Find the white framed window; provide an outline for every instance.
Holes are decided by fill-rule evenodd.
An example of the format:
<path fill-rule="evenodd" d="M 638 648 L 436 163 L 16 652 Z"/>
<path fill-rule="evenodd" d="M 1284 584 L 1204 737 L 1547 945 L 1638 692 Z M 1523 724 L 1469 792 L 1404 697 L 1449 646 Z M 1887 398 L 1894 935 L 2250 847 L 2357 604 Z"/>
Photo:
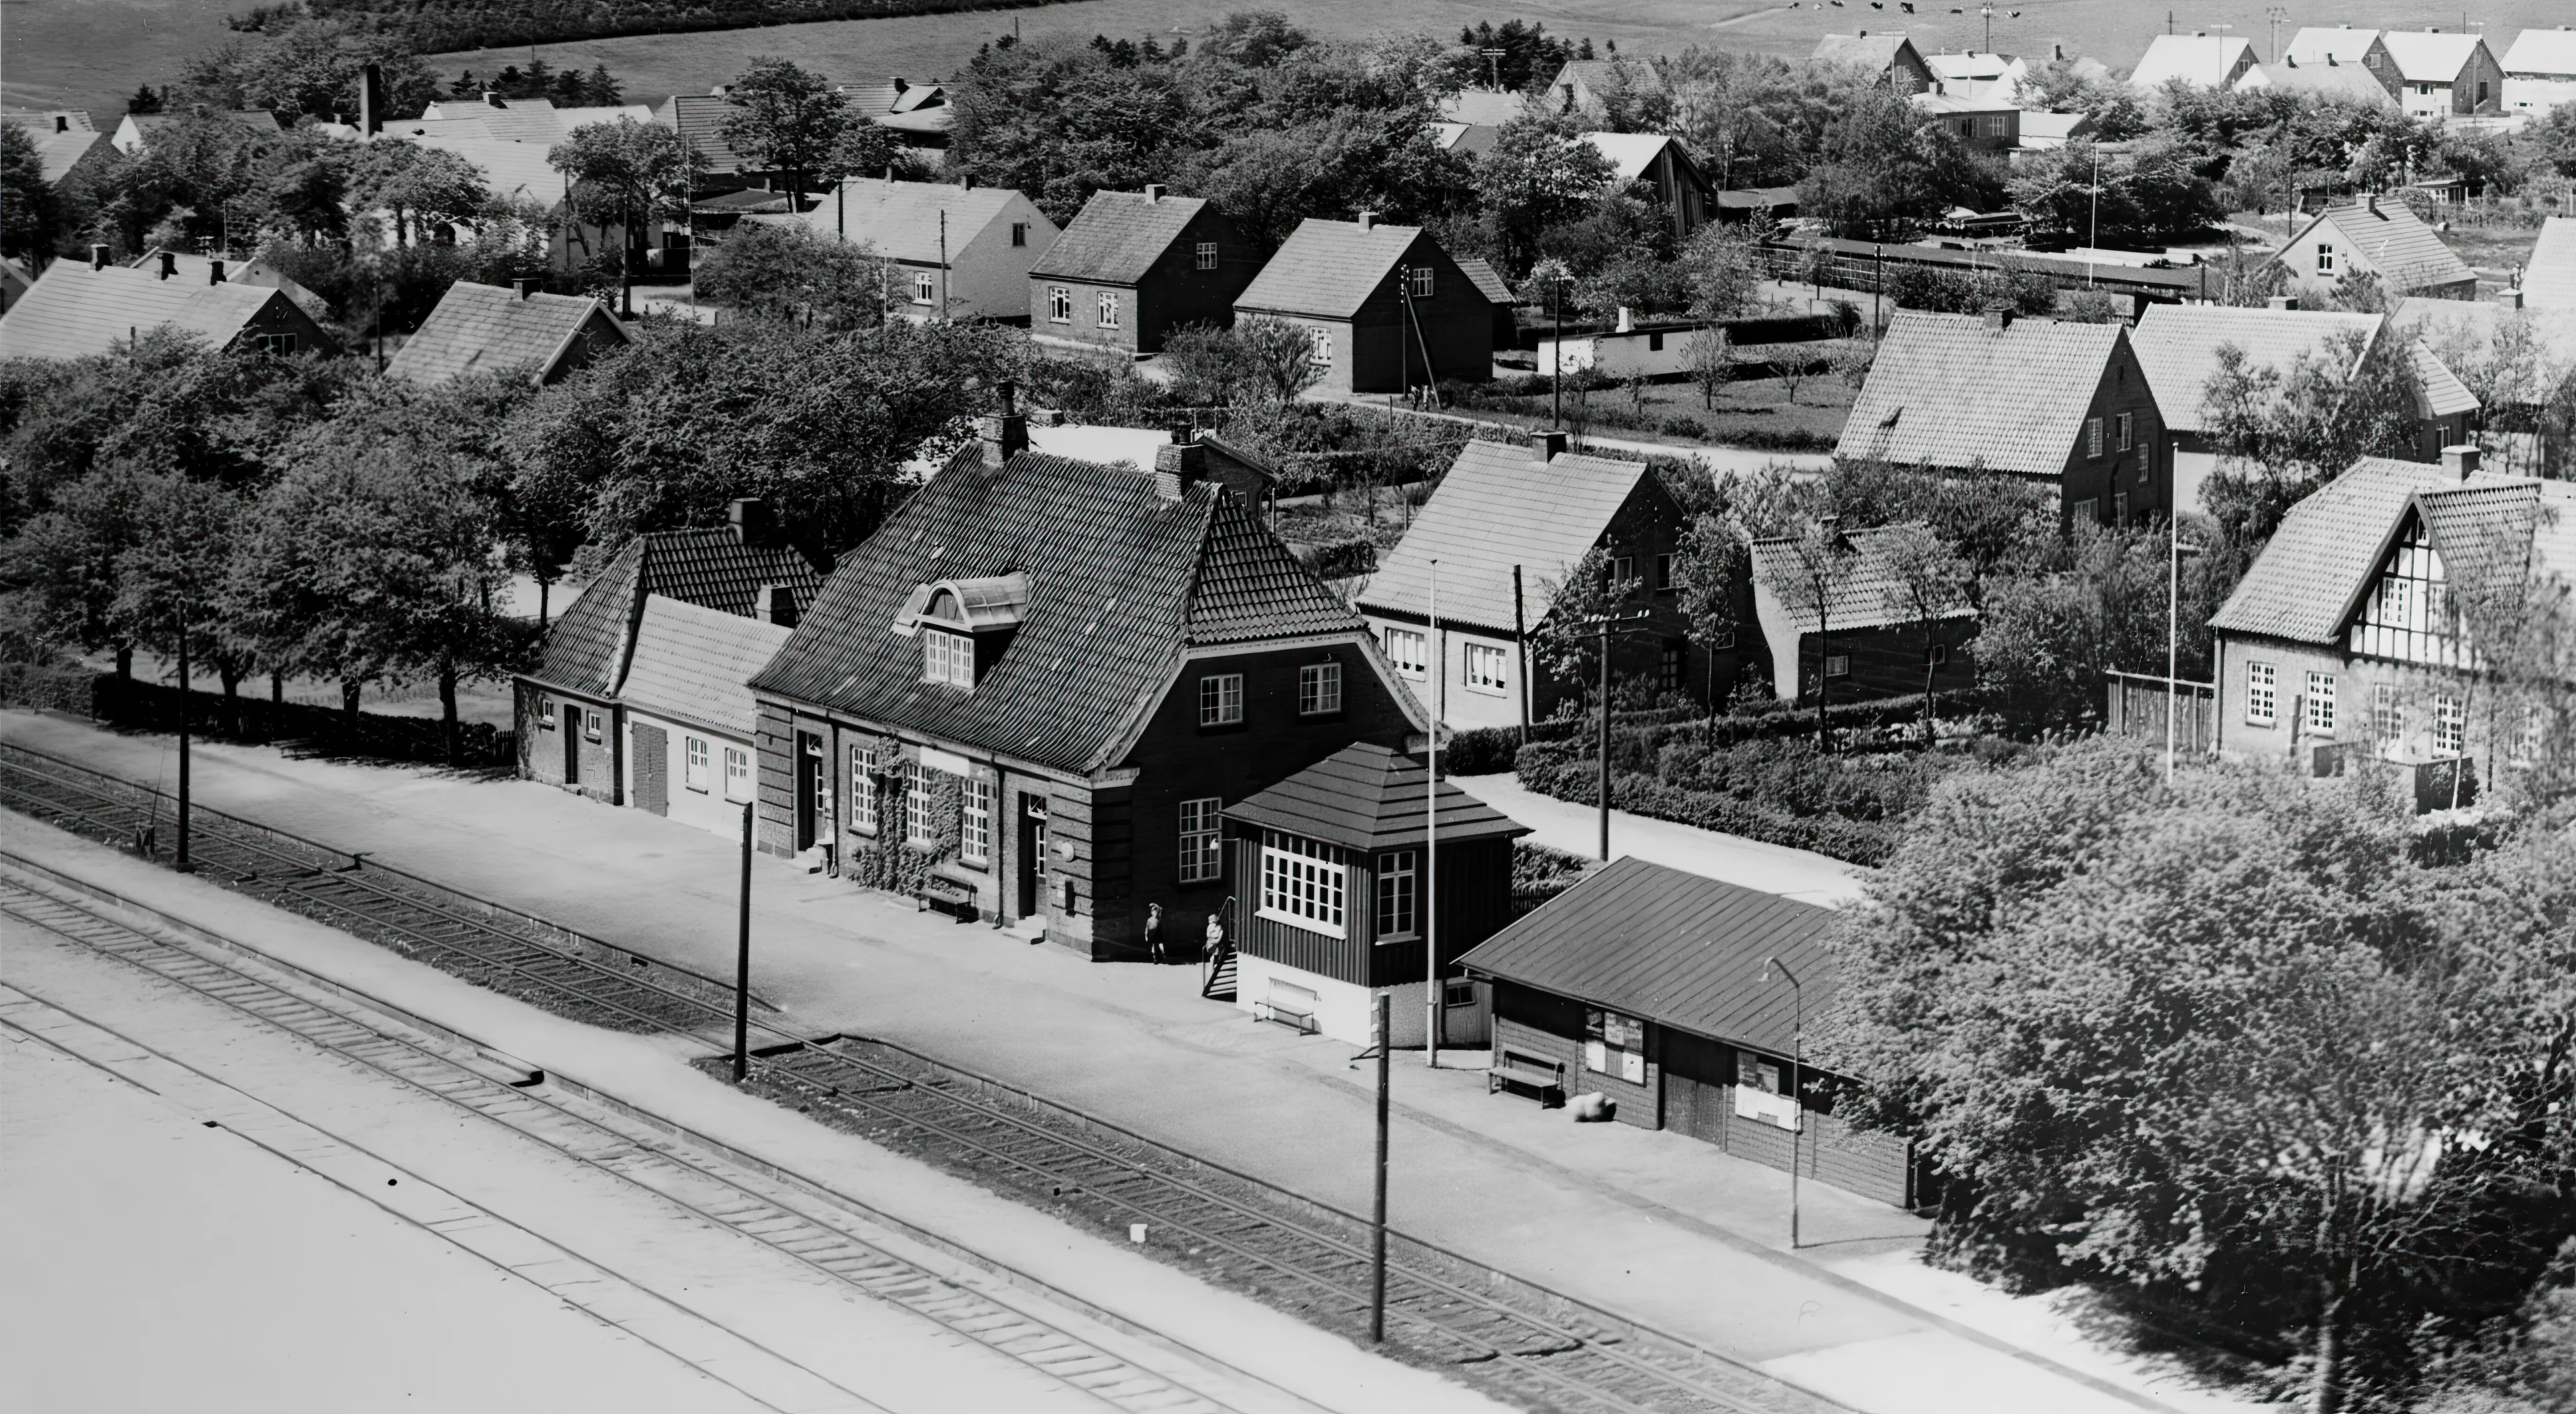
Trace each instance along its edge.
<path fill-rule="evenodd" d="M 851 828 L 872 835 L 879 830 L 878 787 L 876 776 L 881 763 L 877 749 L 870 747 L 858 747 L 851 750 L 849 792 Z"/>
<path fill-rule="evenodd" d="M 1471 642 L 1464 644 L 1463 685 L 1474 690 L 1497 692 L 1505 691 L 1508 685 L 1506 649 L 1497 646 Z"/>
<path fill-rule="evenodd" d="M 2085 427 L 2086 455 L 2090 458 L 2100 458 L 2104 453 L 2104 425 L 2102 417 L 2095 417 L 2086 419 Z"/>
<path fill-rule="evenodd" d="M 2277 670 L 2274 664 L 2250 661 L 2247 665 L 2246 692 L 2246 720 L 2249 725 L 2269 727 L 2277 722 Z"/>
<path fill-rule="evenodd" d="M 916 272 L 913 280 L 911 302 L 917 305 L 935 305 L 938 298 L 938 284 L 935 272 Z"/>
<path fill-rule="evenodd" d="M 2449 693 L 2436 693 L 2433 699 L 2433 748 L 2438 755 L 2455 757 L 2463 753 L 2465 743 L 2465 717 L 2461 699 Z"/>
<path fill-rule="evenodd" d="M 2130 450 L 2133 446 L 2134 428 L 2134 413 L 2121 413 L 2115 417 L 2116 449 L 2122 451 Z"/>
<path fill-rule="evenodd" d="M 537 713 L 541 731 L 552 731 L 557 729 L 553 700 L 548 697 L 540 696 L 538 703 Z"/>
<path fill-rule="evenodd" d="M 1292 925 L 1336 937 L 1346 937 L 1345 908 L 1348 870 L 1340 851 L 1333 846 L 1276 831 L 1264 831 L 1261 848 L 1260 914 Z"/>
<path fill-rule="evenodd" d="M 924 680 L 971 689 L 975 683 L 973 638 L 925 626 L 921 631 L 924 657 Z"/>
<path fill-rule="evenodd" d="M 1337 713 L 1342 710 L 1343 698 L 1342 666 L 1338 663 L 1302 665 L 1299 670 L 1299 684 L 1298 709 L 1301 716 L 1315 716 Z"/>
<path fill-rule="evenodd" d="M 1645 1084 L 1644 1023 L 1638 1019 L 1596 1008 L 1586 1008 L 1585 1066 L 1587 1070 L 1616 1077 L 1631 1084 Z"/>
<path fill-rule="evenodd" d="M 1420 631 L 1388 627 L 1383 632 L 1385 648 L 1391 663 L 1401 675 L 1416 679 L 1424 678 L 1427 666 L 1427 635 Z"/>
<path fill-rule="evenodd" d="M 706 740 L 687 735 L 684 739 L 684 785 L 687 790 L 703 794 L 709 791 L 711 773 L 710 746 Z"/>
<path fill-rule="evenodd" d="M 1376 858 L 1376 900 L 1375 923 L 1376 939 L 1381 942 L 1412 938 L 1419 933 L 1419 900 L 1416 850 L 1381 852 Z"/>
<path fill-rule="evenodd" d="M 1105 329 L 1115 329 L 1120 327 L 1120 308 L 1118 298 L 1115 292 L 1105 291 L 1098 296 L 1098 327 Z"/>
<path fill-rule="evenodd" d="M 1211 881 L 1221 878 L 1223 873 L 1222 842 L 1223 799 L 1212 797 L 1180 801 L 1178 817 L 1179 834 L 1178 877 L 1182 883 Z"/>
<path fill-rule="evenodd" d="M 975 864 L 988 864 L 991 858 L 992 820 L 995 790 L 992 782 L 978 778 L 968 778 L 961 788 L 959 857 L 962 861 Z"/>
<path fill-rule="evenodd" d="M 936 842 L 935 828 L 931 817 L 932 799 L 929 770 L 917 762 L 907 762 L 904 769 L 905 777 L 906 836 L 908 843 L 916 845 L 930 845 Z"/>
<path fill-rule="evenodd" d="M 2124 526 L 2130 524 L 2130 494 L 2125 491 L 2118 491 L 2112 496 L 2114 524 Z"/>
<path fill-rule="evenodd" d="M 298 348 L 298 336 L 293 333 L 258 333 L 249 336 L 248 343 L 261 352 L 283 357 L 295 354 Z"/>
<path fill-rule="evenodd" d="M 2099 503 L 2097 498 L 2088 498 L 2074 502 L 2071 515 L 2075 521 L 2081 523 L 2085 522 L 2098 523 L 2099 517 Z"/>
<path fill-rule="evenodd" d="M 1846 677 L 1850 675 L 1850 660 L 1848 655 L 1828 655 L 1824 661 L 1824 672 L 1827 679 Z"/>
<path fill-rule="evenodd" d="M 604 733 L 604 715 L 600 711 L 585 709 L 583 713 L 583 735 L 586 740 L 595 743 L 602 742 Z"/>
<path fill-rule="evenodd" d="M 1635 556 L 1619 555 L 1611 558 L 1610 569 L 1611 588 L 1615 591 L 1623 588 L 1633 582 L 1637 576 Z"/>
<path fill-rule="evenodd" d="M 1072 294 L 1068 287 L 1050 286 L 1048 290 L 1048 322 L 1059 324 L 1069 324 L 1072 319 Z"/>
<path fill-rule="evenodd" d="M 1243 676 L 1239 674 L 1215 674 L 1201 677 L 1199 688 L 1199 721 L 1201 726 L 1231 725 L 1243 722 Z"/>
<path fill-rule="evenodd" d="M 1434 270 L 1428 266 L 1415 266 L 1410 271 L 1410 293 L 1414 299 L 1426 299 L 1432 297 L 1435 291 Z"/>
<path fill-rule="evenodd" d="M 723 751 L 725 799 L 731 803 L 744 803 L 753 799 L 753 774 L 750 754 L 747 750 L 728 746 Z"/>
<path fill-rule="evenodd" d="M 1310 329 L 1313 365 L 1320 370 L 1330 369 L 1333 365 L 1333 330 L 1328 326 L 1315 326 Z"/>
<path fill-rule="evenodd" d="M 2332 243 L 2320 242 L 2315 249 L 2315 266 L 2317 273 L 2321 275 L 2333 273 L 2335 269 L 2336 253 Z"/>
<path fill-rule="evenodd" d="M 2393 741 L 2402 735 L 2402 713 L 2395 684 L 2383 682 L 2373 685 L 2371 717 L 2374 737 L 2382 741 Z"/>
<path fill-rule="evenodd" d="M 1203 241 L 1195 243 L 1194 256 L 1194 267 L 1200 271 L 1211 271 L 1219 268 L 1219 244 L 1213 241 Z"/>
<path fill-rule="evenodd" d="M 2336 728 L 2336 680 L 2334 675 L 2310 672 L 2306 674 L 2306 691 L 2304 697 L 2304 716 L 2306 727 L 2311 731 L 2331 734 Z"/>

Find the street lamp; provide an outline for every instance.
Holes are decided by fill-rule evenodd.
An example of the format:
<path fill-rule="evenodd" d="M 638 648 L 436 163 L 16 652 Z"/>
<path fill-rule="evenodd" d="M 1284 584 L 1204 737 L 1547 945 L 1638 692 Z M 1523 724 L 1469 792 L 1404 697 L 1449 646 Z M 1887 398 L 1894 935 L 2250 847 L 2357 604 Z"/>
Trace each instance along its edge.
<path fill-rule="evenodd" d="M 1791 986 L 1793 993 L 1793 1049 L 1790 1088 L 1792 1128 L 1791 1197 L 1791 1247 L 1794 1252 L 1800 1245 L 1799 1170 L 1803 1129 L 1802 1062 L 1803 989 L 1798 977 L 1775 957 L 1766 958 L 1765 970 L 1775 970 Z"/>
<path fill-rule="evenodd" d="M 1547 283 L 1554 329 L 1551 400 L 1551 419 L 1553 428 L 1562 430 L 1562 386 L 1564 353 L 1562 343 L 1562 303 L 1564 287 L 1572 282 L 1571 270 L 1560 261 L 1549 259 L 1532 266 L 1531 279 Z"/>
<path fill-rule="evenodd" d="M 751 890 L 756 802 L 746 801 L 743 807 L 738 929 L 738 949 L 735 997 L 736 1014 L 732 1071 L 734 1081 L 739 1084 L 746 1078 L 748 1055 L 748 984 L 750 961 Z"/>

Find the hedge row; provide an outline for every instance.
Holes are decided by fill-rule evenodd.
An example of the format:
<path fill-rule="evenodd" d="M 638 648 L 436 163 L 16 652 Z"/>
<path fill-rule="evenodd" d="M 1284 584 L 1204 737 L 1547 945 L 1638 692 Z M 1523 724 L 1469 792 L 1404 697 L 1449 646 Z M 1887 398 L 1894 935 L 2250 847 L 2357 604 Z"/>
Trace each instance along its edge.
<path fill-rule="evenodd" d="M 1730 796 L 1678 788 L 1649 775 L 1623 769 L 1614 771 L 1613 805 L 1634 814 L 1695 826 L 1758 841 L 1808 850 L 1858 864 L 1877 867 L 1892 857 L 1902 833 L 1897 824 L 1794 815 Z M 1597 804 L 1597 768 L 1588 762 L 1534 763 L 1525 752 L 1519 778 L 1525 788 L 1584 806 Z"/>
<path fill-rule="evenodd" d="M 820 21 L 893 17 L 975 10 L 1036 7 L 1050 0 L 542 0 L 538 3 L 501 3 L 497 0 L 306 0 L 306 9 L 318 17 L 404 36 L 416 51 L 432 54 L 479 48 L 570 42 L 615 36 L 704 31 Z"/>
<path fill-rule="evenodd" d="M 183 694 L 179 688 L 84 669 L 0 664 L 0 705 L 50 709 L 84 716 L 130 730 L 176 732 L 185 701 L 190 728 L 199 736 L 258 742 L 296 741 L 327 755 L 432 763 L 448 760 L 442 720 L 361 712 L 355 716 L 326 707 L 198 690 Z M 475 768 L 515 766 L 516 734 L 482 722 L 460 722 L 458 729 L 458 765 Z"/>

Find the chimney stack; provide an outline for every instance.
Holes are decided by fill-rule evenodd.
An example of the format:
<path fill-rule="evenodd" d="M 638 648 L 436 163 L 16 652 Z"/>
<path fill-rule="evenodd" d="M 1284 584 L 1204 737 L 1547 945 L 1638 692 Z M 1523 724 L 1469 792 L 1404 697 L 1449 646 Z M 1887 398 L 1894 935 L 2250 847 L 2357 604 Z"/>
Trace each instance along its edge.
<path fill-rule="evenodd" d="M 506 106 L 502 97 L 497 91 L 486 88 L 483 93 L 483 98 L 487 105 L 496 108 L 502 108 Z"/>
<path fill-rule="evenodd" d="M 539 281 L 537 277 L 529 276 L 520 276 L 511 280 L 515 299 L 523 301 L 528 299 L 536 290 Z"/>
<path fill-rule="evenodd" d="M 760 621 L 783 627 L 794 627 L 799 619 L 793 587 L 772 583 L 759 586 L 756 597 L 756 615 Z"/>
<path fill-rule="evenodd" d="M 2446 475 L 2455 482 L 2465 482 L 2479 470 L 2480 448 L 2473 444 L 2460 444 L 2441 448 L 2441 459 Z"/>
<path fill-rule="evenodd" d="M 770 548 L 774 542 L 774 526 L 765 502 L 758 498 L 741 498 L 731 501 L 729 508 L 729 525 L 738 544 L 745 548 Z"/>
<path fill-rule="evenodd" d="M 1206 476 L 1206 453 L 1193 427 L 1176 426 L 1171 429 L 1172 443 L 1156 449 L 1155 476 L 1158 495 L 1164 501 L 1178 501 L 1186 497 L 1190 489 Z"/>
<path fill-rule="evenodd" d="M 176 273 L 176 252 L 164 250 L 159 253 L 158 279 L 167 280 L 174 277 Z"/>
<path fill-rule="evenodd" d="M 2519 288 L 2511 288 L 2498 293 L 2497 302 L 2511 309 L 2523 309 L 2525 300 L 2524 291 Z"/>
<path fill-rule="evenodd" d="M 1566 454 L 1568 447 L 1568 434 L 1561 430 L 1548 430 L 1534 434 L 1531 449 L 1534 460 L 1545 463 Z"/>
<path fill-rule="evenodd" d="M 2295 295 L 2279 294 L 2268 297 L 2267 308 L 2278 311 L 2295 311 L 2298 307 L 2298 300 Z"/>
<path fill-rule="evenodd" d="M 209 286 L 225 284 L 227 280 L 226 260 L 214 257 L 209 264 Z"/>
<path fill-rule="evenodd" d="M 2009 329 L 2016 318 L 2015 310 L 2009 305 L 1997 304 L 1984 310 L 1984 324 L 1989 331 L 2001 333 Z"/>
<path fill-rule="evenodd" d="M 54 130 L 57 134 L 69 132 L 68 115 L 57 113 L 54 117 Z"/>
<path fill-rule="evenodd" d="M 975 180 L 971 173 L 960 174 L 959 185 L 962 190 L 974 190 Z"/>
<path fill-rule="evenodd" d="M 982 462 L 988 468 L 1000 468 L 1028 449 L 1027 419 L 1017 408 L 1015 384 L 1004 380 L 996 385 L 997 397 L 995 411 L 979 418 L 979 438 L 982 444 Z"/>
<path fill-rule="evenodd" d="M 1365 210 L 1358 213 L 1356 219 L 1358 227 L 1365 231 L 1374 229 L 1377 225 L 1378 215 L 1375 211 Z"/>
<path fill-rule="evenodd" d="M 90 247 L 91 253 L 91 270 L 103 270 L 110 261 L 110 247 L 105 244 L 94 244 Z"/>
<path fill-rule="evenodd" d="M 1163 199 L 1167 188 L 1162 184 L 1155 183 L 1145 185 L 1143 189 L 1144 200 L 1149 204 L 1158 203 Z"/>
<path fill-rule="evenodd" d="M 1623 333 L 1632 332 L 1634 328 L 1633 310 L 1626 306 L 1618 306 L 1614 332 Z"/>
<path fill-rule="evenodd" d="M 359 98 L 359 130 L 362 137 L 372 137 L 381 131 L 384 104 L 382 68 L 378 63 L 370 62 L 362 65 Z"/>

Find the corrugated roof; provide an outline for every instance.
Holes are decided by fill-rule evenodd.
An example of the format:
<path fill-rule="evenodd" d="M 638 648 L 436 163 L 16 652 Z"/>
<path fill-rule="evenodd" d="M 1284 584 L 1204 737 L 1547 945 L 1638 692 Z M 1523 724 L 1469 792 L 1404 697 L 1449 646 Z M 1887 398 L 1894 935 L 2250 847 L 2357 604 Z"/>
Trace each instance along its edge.
<path fill-rule="evenodd" d="M 1857 629 L 1918 622 L 1916 612 L 1905 596 L 1905 580 L 1892 553 L 1900 532 L 1914 527 L 1902 525 L 1859 529 L 1845 535 L 1850 556 L 1835 566 L 1828 581 L 1827 628 Z M 1756 539 L 1751 546 L 1752 573 L 1781 603 L 1786 624 L 1803 634 L 1819 629 L 1812 593 L 1803 585 L 1808 569 L 1793 538 Z M 1942 614 L 1942 618 L 1971 617 L 1976 611 L 1963 594 Z"/>
<path fill-rule="evenodd" d="M 2211 622 L 2216 630 L 2330 645 L 2339 641 L 2348 611 L 2374 571 L 2399 513 L 2416 493 L 2450 484 L 2441 465 L 2367 457 L 2290 508 L 2267 545 Z"/>
<path fill-rule="evenodd" d="M 937 265 L 941 257 L 940 220 L 943 211 L 947 219 L 947 250 L 951 260 L 983 229 L 1015 210 L 1032 225 L 1029 244 L 1043 251 L 1054 238 L 1057 229 L 1012 189 L 851 177 L 842 183 L 839 195 L 827 194 L 798 218 L 819 234 L 868 245 L 878 256 L 921 264 Z"/>
<path fill-rule="evenodd" d="M 2405 82 L 2449 84 L 2459 77 L 2483 41 L 2479 35 L 2455 32 L 2388 30 L 2380 36 L 2401 77 Z"/>
<path fill-rule="evenodd" d="M 2368 107 L 2394 109 L 2398 103 L 2374 74 L 2360 64 L 2348 62 L 2329 65 L 2321 60 L 2314 63 L 2304 62 L 2260 66 L 2272 86 L 2285 92 Z"/>
<path fill-rule="evenodd" d="M 1899 311 L 1895 315 L 1835 449 L 1836 456 L 2045 476 L 2059 475 L 2111 359 L 2127 335 L 2124 326 L 2016 318 L 1998 332 L 1978 316 Z"/>
<path fill-rule="evenodd" d="M 2325 67 L 2331 58 L 2338 66 L 2358 66 L 2381 32 L 2376 29 L 2310 26 L 2298 29 L 2283 52 L 2285 60 L 2291 60 L 2303 67 Z"/>
<path fill-rule="evenodd" d="M 2546 218 L 2523 273 L 2521 286 L 2526 307 L 2537 309 L 2576 309 L 2576 217 L 2554 216 Z"/>
<path fill-rule="evenodd" d="M 1492 303 L 1501 306 L 1512 306 L 1520 302 L 1498 270 L 1487 261 L 1477 257 L 1464 257 L 1457 261 L 1459 268 L 1485 297 Z"/>
<path fill-rule="evenodd" d="M 1225 810 L 1229 819 L 1360 851 L 1418 846 L 1426 839 L 1425 767 L 1412 759 L 1375 743 L 1356 743 Z M 1438 838 L 1445 843 L 1488 838 L 1507 838 L 1529 833 L 1529 829 L 1444 779 L 1438 783 Z"/>
<path fill-rule="evenodd" d="M 1797 975 L 1807 1018 L 1830 1011 L 1838 991 L 1838 964 L 1826 938 L 1832 910 L 1625 857 L 1591 875 L 1461 957 L 1465 969 L 1719 1041 L 1784 1056 L 1792 1047 L 1797 995 L 1767 964 L 1775 958 Z"/>
<path fill-rule="evenodd" d="M 2284 252 L 2301 249 L 2308 233 L 2321 223 L 2332 225 L 2361 252 L 2393 294 L 2476 281 L 2475 273 L 2423 222 L 2401 203 L 2391 200 L 2369 205 L 2359 204 L 2334 206 L 2322 213 L 2285 248 Z"/>
<path fill-rule="evenodd" d="M 2150 92 L 2177 78 L 2198 87 L 2226 87 L 2242 66 L 2250 62 L 2251 44 L 2244 37 L 2166 34 L 2154 36 L 2147 51 L 2132 72 L 2130 85 Z M 2247 69 L 2247 77 L 2236 81 L 2238 87 L 2252 86 L 2252 77 L 2259 69 Z"/>
<path fill-rule="evenodd" d="M 2419 417 L 2438 418 L 2481 410 L 2481 401 L 2434 352 L 2421 338 L 2408 340 L 2406 349 L 2419 389 Z"/>
<path fill-rule="evenodd" d="M 1358 222 L 1309 218 L 1301 222 L 1234 304 L 1237 310 L 1350 319 L 1407 255 L 1424 232 L 1418 227 L 1379 224 L 1364 228 Z"/>
<path fill-rule="evenodd" d="M 1103 190 L 1094 193 L 1077 216 L 1031 268 L 1030 275 L 1092 282 L 1133 285 L 1142 279 L 1207 205 L 1203 199 L 1168 195 L 1149 200 L 1145 194 Z"/>
<path fill-rule="evenodd" d="M 251 327 L 271 301 L 287 303 L 286 295 L 277 289 L 229 283 L 216 285 L 113 264 L 93 270 L 85 260 L 58 259 L 0 318 L 0 357 L 75 359 L 102 354 L 139 332 L 167 326 L 202 337 L 217 347 L 227 345 Z"/>
<path fill-rule="evenodd" d="M 2200 305 L 2151 305 L 2130 336 L 2132 345 L 2147 377 L 2166 429 L 2176 432 L 2207 431 L 2206 387 L 2219 368 L 2219 348 L 2230 344 L 2244 353 L 2249 369 L 2272 368 L 2286 376 L 2300 357 L 2321 358 L 2336 335 L 2356 333 L 2374 343 L 2380 335 L 2385 315 Z"/>
<path fill-rule="evenodd" d="M 754 682 L 758 691 L 1065 769 L 1097 769 L 1149 697 L 1164 690 L 1187 647 L 1273 637 L 1365 632 L 1365 622 L 1338 600 L 1230 495 L 1203 482 L 1177 500 L 1164 500 L 1152 475 L 1038 454 L 1021 454 L 1000 470 L 986 467 L 971 448 L 908 499 L 866 543 L 844 555 L 788 643 Z M 895 620 L 918 586 L 938 580 L 1015 573 L 1028 575 L 1029 598 L 1021 625 L 972 691 L 923 682 L 920 641 L 894 632 Z"/>
<path fill-rule="evenodd" d="M 2501 60 L 2501 66 L 2509 76 L 2554 77 L 2576 76 L 2576 30 L 2564 28 L 2535 28 L 2523 29 Z"/>
<path fill-rule="evenodd" d="M 615 346 L 629 342 L 625 330 L 596 298 L 533 292 L 522 300 L 513 289 L 460 280 L 452 285 L 420 328 L 391 359 L 387 373 L 427 385 L 471 373 L 523 369 L 542 382 L 577 337 L 596 337 Z"/>
<path fill-rule="evenodd" d="M 1619 510 L 1651 475 L 1644 463 L 1573 454 L 1542 462 L 1532 450 L 1477 439 L 1466 444 L 1405 535 L 1357 597 L 1362 608 L 1422 615 L 1429 611 L 1433 560 L 1438 559 L 1439 617 L 1507 634 L 1514 629 L 1513 568 L 1522 569 L 1524 622 L 1534 630 L 1551 606 L 1549 584 L 1561 580 L 1601 539 Z"/>
<path fill-rule="evenodd" d="M 618 696 L 635 707 L 747 739 L 757 733 L 757 703 L 747 684 L 786 641 L 792 631 L 784 626 L 744 618 L 658 594 L 646 597 L 630 669 Z"/>

